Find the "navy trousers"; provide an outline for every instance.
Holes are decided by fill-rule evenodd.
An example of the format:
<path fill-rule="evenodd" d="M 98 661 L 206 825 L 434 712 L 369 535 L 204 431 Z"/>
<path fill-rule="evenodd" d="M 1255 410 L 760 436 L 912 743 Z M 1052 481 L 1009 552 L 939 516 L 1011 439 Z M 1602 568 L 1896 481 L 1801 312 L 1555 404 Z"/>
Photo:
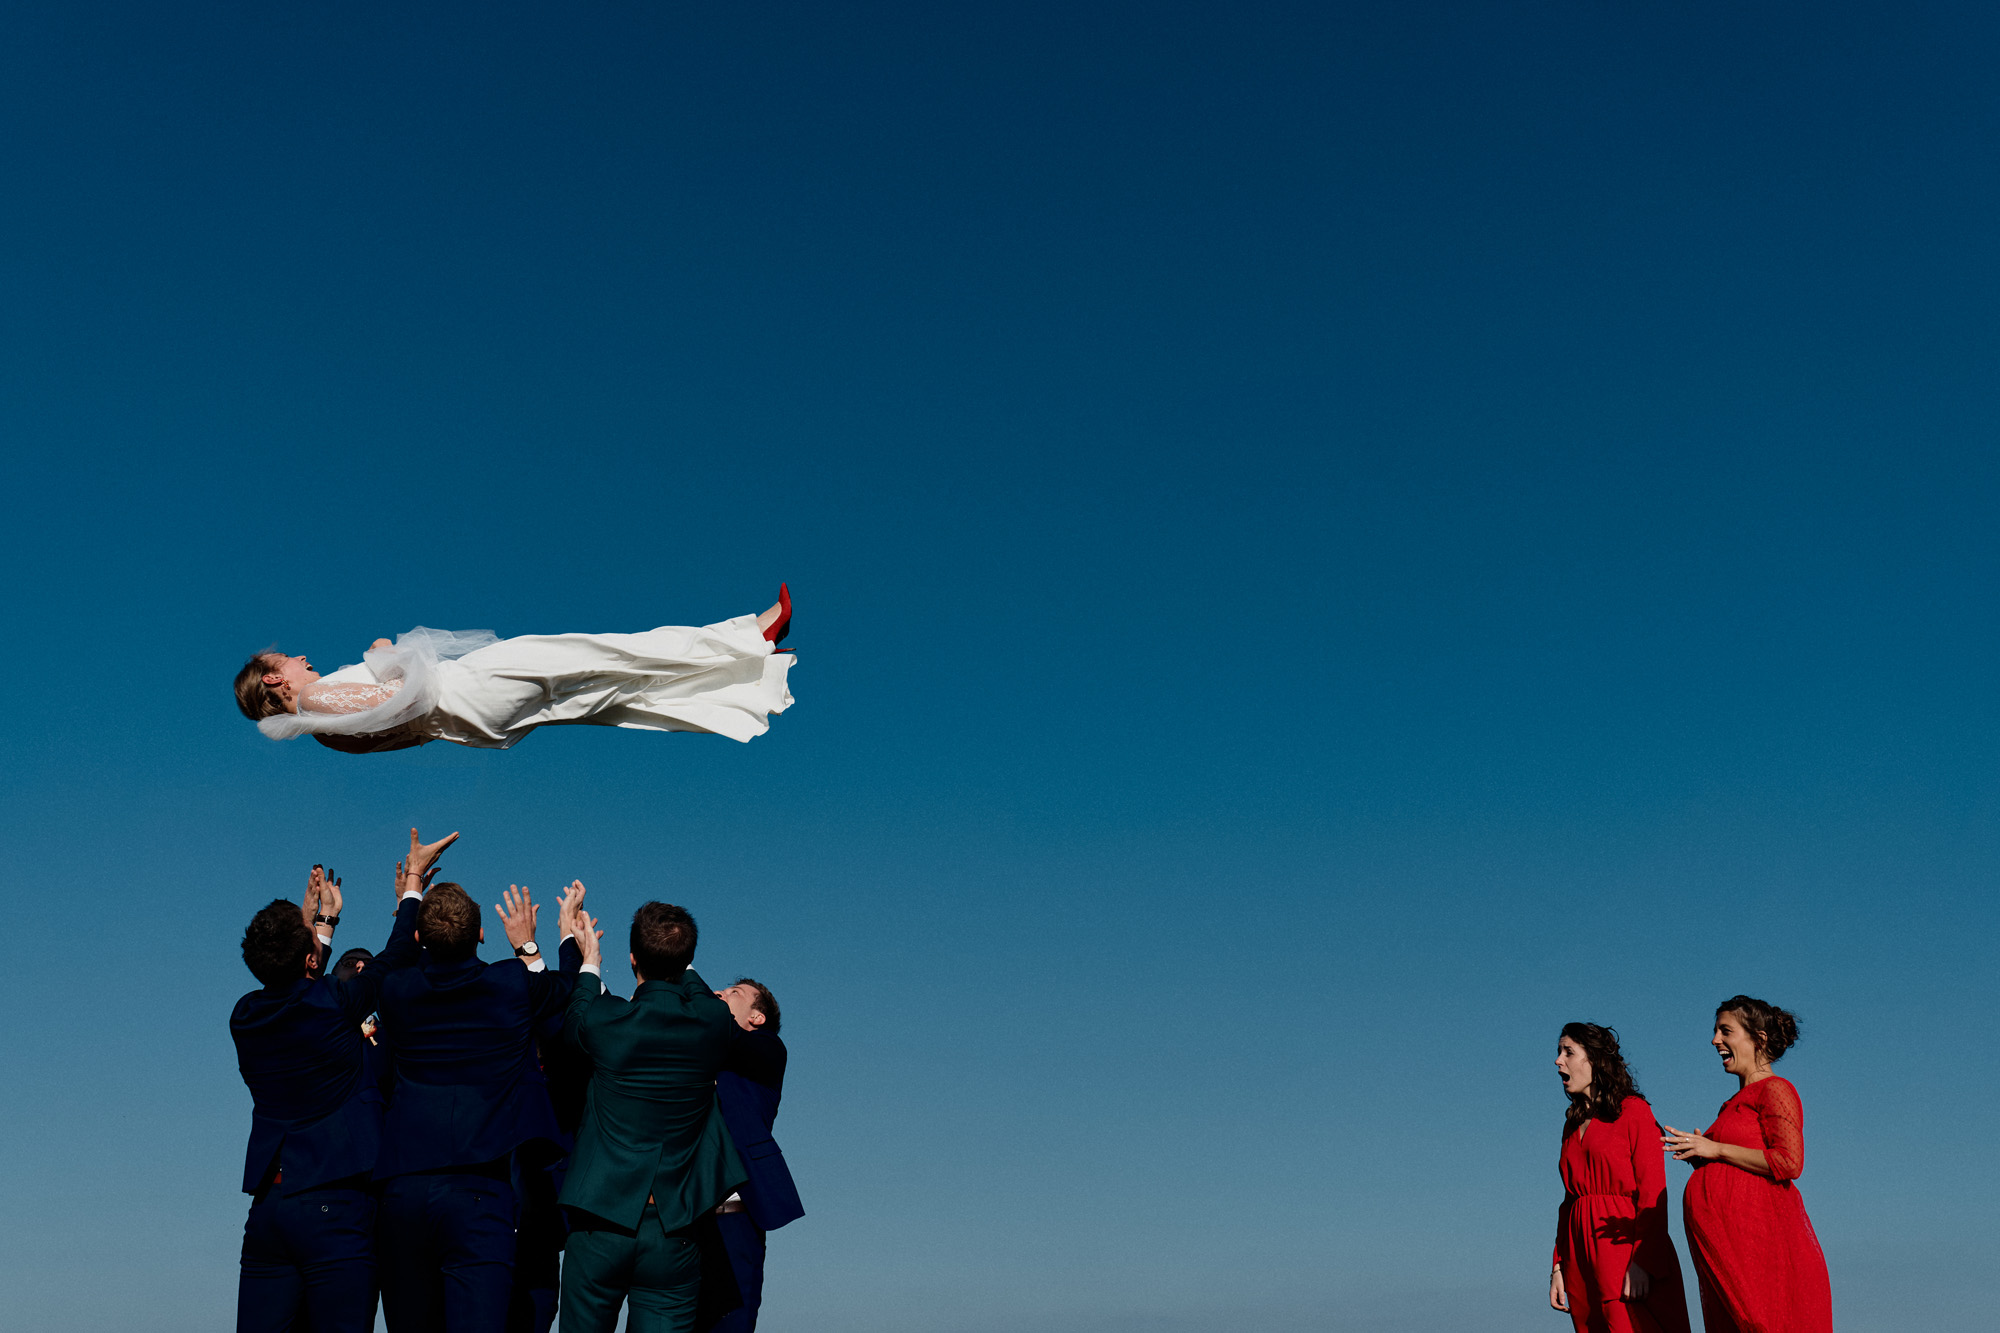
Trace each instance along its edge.
<path fill-rule="evenodd" d="M 380 1195 L 378 1229 L 383 1312 L 389 1333 L 497 1333 L 506 1325 L 515 1255 L 516 1196 L 508 1180 L 474 1172 L 400 1175 L 387 1182 Z"/>
<path fill-rule="evenodd" d="M 708 1333 L 754 1333 L 760 1307 L 766 1251 L 765 1233 L 758 1229 L 746 1212 L 717 1214 L 716 1219 L 742 1298 L 742 1305 L 722 1317 Z"/>
<path fill-rule="evenodd" d="M 568 1162 L 566 1158 L 551 1166 L 520 1171 L 521 1198 L 512 1293 L 505 1333 L 548 1333 L 556 1318 L 560 1285 L 560 1264 L 567 1231 L 567 1220 L 557 1201 Z"/>
<path fill-rule="evenodd" d="M 363 1189 L 331 1186 L 284 1197 L 273 1190 L 253 1201 L 246 1221 L 241 1256 L 237 1333 L 292 1333 L 309 1327 L 313 1333 L 373 1333 L 376 1303 L 376 1201 Z"/>

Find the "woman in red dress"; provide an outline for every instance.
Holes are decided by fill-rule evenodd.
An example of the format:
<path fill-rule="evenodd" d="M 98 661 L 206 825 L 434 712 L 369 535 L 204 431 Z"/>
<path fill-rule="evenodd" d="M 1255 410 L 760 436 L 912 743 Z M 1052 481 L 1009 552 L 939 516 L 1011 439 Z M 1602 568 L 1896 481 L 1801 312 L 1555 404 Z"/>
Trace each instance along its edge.
<path fill-rule="evenodd" d="M 1668 1232 L 1664 1162 L 1652 1109 L 1640 1094 L 1621 1053 L 1615 1031 L 1594 1024 L 1570 1022 L 1561 1031 L 1555 1064 L 1569 1099 L 1558 1166 L 1567 1193 L 1559 1210 L 1550 1293 L 1551 1307 L 1570 1314 L 1577 1333 L 1690 1333 L 1680 1263 Z"/>
<path fill-rule="evenodd" d="M 1763 1001 L 1739 994 L 1719 1006 L 1711 1043 L 1741 1085 L 1703 1135 L 1666 1128 L 1662 1141 L 1676 1158 L 1696 1165 L 1684 1195 L 1684 1221 L 1698 1280 L 1707 1333 L 1832 1333 L 1830 1282 L 1823 1254 L 1794 1182 L 1803 1169 L 1802 1106 L 1794 1085 L 1772 1073 L 1771 1066 L 1799 1038 L 1795 1016 Z"/>

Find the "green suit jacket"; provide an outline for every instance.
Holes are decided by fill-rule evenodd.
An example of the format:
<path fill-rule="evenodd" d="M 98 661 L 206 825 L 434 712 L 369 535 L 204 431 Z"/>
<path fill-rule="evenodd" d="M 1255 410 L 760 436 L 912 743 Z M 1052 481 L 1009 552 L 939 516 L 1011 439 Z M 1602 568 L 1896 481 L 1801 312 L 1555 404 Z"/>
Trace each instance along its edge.
<path fill-rule="evenodd" d="M 662 1227 L 672 1232 L 709 1213 L 748 1178 L 716 1108 L 715 1081 L 739 1030 L 726 1006 L 691 968 L 677 981 L 640 983 L 630 1003 L 605 995 L 598 975 L 581 973 L 565 1014 L 564 1038 L 593 1062 L 594 1070 L 560 1202 L 636 1232 L 649 1195 L 655 1199 Z"/>

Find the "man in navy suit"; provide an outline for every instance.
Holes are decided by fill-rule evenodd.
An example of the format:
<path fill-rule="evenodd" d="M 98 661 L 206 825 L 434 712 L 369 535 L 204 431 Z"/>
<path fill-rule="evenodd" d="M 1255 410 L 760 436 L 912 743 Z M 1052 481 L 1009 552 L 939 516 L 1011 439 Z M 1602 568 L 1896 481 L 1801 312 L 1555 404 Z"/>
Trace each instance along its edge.
<path fill-rule="evenodd" d="M 458 835 L 421 847 L 413 829 L 411 857 L 398 875 L 399 900 L 390 940 L 370 967 L 348 978 L 321 976 L 321 966 L 342 910 L 339 887 L 314 866 L 305 907 L 279 899 L 258 912 L 243 936 L 243 958 L 263 987 L 239 1000 L 229 1020 L 241 1074 L 253 1097 L 253 1120 L 242 1188 L 253 1197 L 242 1246 L 237 1328 L 242 1333 L 293 1329 L 302 1310 L 315 1333 L 370 1333 L 376 1301 L 375 1203 L 368 1186 L 380 1142 L 382 1107 L 379 1088 L 365 1076 L 361 1021 L 374 1010 L 383 981 L 418 958 L 414 929 L 422 886 L 437 857 Z"/>
<path fill-rule="evenodd" d="M 560 1134 L 534 1053 L 535 1028 L 565 1009 L 582 956 L 566 948 L 560 973 L 546 969 L 534 940 L 536 911 L 528 892 L 510 887 L 499 913 L 517 957 L 489 966 L 475 953 L 483 938 L 478 907 L 459 885 L 443 882 L 428 890 L 417 916 L 415 934 L 425 953 L 424 963 L 389 975 L 380 989 L 381 1034 L 393 1069 L 389 1111 L 374 1178 L 382 1183 L 377 1236 L 381 1263 L 383 1311 L 391 1333 L 501 1330 L 507 1319 L 520 1201 L 520 1149 L 555 1144 Z M 563 902 L 564 935 L 584 889 L 573 883 Z"/>
<path fill-rule="evenodd" d="M 716 1084 L 717 1105 L 750 1179 L 718 1209 L 717 1221 L 744 1303 L 717 1322 L 711 1333 L 754 1333 L 761 1301 L 767 1233 L 800 1218 L 804 1211 L 781 1150 L 772 1136 L 788 1055 L 779 1034 L 781 1014 L 774 995 L 762 984 L 746 976 L 716 995 L 727 1004 L 740 1032 Z"/>

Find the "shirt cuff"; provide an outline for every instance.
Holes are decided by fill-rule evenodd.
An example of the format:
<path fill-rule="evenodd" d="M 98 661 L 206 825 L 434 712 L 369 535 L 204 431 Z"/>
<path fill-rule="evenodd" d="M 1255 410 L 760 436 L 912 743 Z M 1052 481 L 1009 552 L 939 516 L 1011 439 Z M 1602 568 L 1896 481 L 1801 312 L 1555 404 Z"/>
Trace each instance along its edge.
<path fill-rule="evenodd" d="M 317 934 L 316 937 L 319 943 L 323 946 L 330 948 L 332 943 L 332 936 L 325 934 Z"/>
<path fill-rule="evenodd" d="M 422 896 L 421 891 L 415 890 L 408 890 L 399 895 L 399 902 L 411 900 L 421 900 Z"/>
<path fill-rule="evenodd" d="M 580 971 L 585 973 L 589 973 L 598 977 L 601 983 L 602 979 L 601 965 L 597 963 L 586 962 L 581 964 Z"/>
<path fill-rule="evenodd" d="M 540 972 L 546 970 L 546 964 L 543 958 L 538 954 L 524 960 L 530 972 Z"/>

